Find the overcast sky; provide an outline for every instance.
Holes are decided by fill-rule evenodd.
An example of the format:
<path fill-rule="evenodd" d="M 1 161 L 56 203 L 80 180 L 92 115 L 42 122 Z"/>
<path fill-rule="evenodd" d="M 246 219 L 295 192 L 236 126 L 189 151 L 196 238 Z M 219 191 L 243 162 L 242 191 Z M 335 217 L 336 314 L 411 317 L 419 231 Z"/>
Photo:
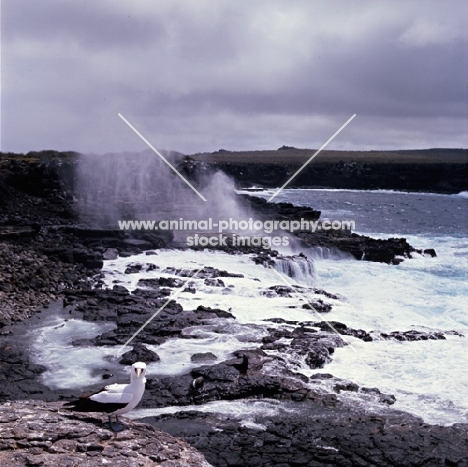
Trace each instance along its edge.
<path fill-rule="evenodd" d="M 388 149 L 442 147 L 468 147 L 467 84 L 468 38 L 468 2 L 464 0 L 417 1 L 233 0 L 3 0 L 1 13 L 2 33 L 2 151 L 22 152 L 49 149 L 99 153 L 147 149 L 145 144 L 117 115 L 120 111 L 157 149 L 173 149 L 187 154 L 219 150 L 275 149 L 283 145 L 317 149 L 354 114 L 358 115 L 330 145 L 329 149 Z"/>

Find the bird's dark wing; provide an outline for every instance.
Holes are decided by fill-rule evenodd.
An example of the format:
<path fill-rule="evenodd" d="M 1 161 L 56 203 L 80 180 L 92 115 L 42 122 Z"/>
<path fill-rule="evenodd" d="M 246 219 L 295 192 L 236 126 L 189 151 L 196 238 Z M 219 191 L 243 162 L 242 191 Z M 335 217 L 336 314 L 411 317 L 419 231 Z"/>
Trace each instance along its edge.
<path fill-rule="evenodd" d="M 77 404 L 72 407 L 66 407 L 67 409 L 72 410 L 78 412 L 98 412 L 105 413 L 109 414 L 114 412 L 127 406 L 129 404 L 111 403 L 102 403 L 88 399 L 78 399 Z"/>
<path fill-rule="evenodd" d="M 133 397 L 133 394 L 129 393 L 110 393 L 104 390 L 99 392 L 82 396 L 77 400 L 66 403 L 65 408 L 79 412 L 96 412 L 111 413 L 119 409 L 126 407 Z"/>

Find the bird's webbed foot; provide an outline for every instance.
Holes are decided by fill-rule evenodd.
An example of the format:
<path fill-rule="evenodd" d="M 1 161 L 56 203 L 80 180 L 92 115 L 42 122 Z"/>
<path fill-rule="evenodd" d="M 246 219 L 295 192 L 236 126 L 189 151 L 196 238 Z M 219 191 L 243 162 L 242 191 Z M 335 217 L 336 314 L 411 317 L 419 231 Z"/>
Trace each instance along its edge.
<path fill-rule="evenodd" d="M 120 422 L 117 416 L 115 417 L 116 419 L 116 423 L 114 423 L 113 424 L 111 415 L 108 416 L 109 424 L 109 425 L 112 431 L 117 432 L 124 430 L 125 426 Z"/>

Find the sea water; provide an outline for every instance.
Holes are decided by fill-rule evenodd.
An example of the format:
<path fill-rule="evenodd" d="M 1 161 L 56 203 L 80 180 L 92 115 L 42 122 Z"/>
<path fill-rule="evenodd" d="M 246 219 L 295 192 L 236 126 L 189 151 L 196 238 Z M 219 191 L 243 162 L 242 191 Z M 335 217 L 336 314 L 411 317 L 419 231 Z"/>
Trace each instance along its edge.
<path fill-rule="evenodd" d="M 417 249 L 434 248 L 438 255 L 434 258 L 418 254 L 398 265 L 392 265 L 355 260 L 345 255 L 324 254 L 310 248 L 302 251 L 315 259 L 313 277 L 306 283 L 300 278 L 287 277 L 252 261 L 251 255 L 229 255 L 220 251 L 158 250 L 156 255 L 142 255 L 106 261 L 103 269 L 105 285 L 110 288 L 118 283 L 133 291 L 141 278 L 176 277 L 172 268 L 197 270 L 206 265 L 245 276 L 222 278 L 225 286 L 213 287 L 199 277 L 187 278 L 184 287 L 172 289 L 172 296 L 184 309 L 194 310 L 199 304 L 232 312 L 236 320 L 214 319 L 210 325 L 190 327 L 183 332 L 197 339 L 173 338 L 158 346 L 148 346 L 162 358 L 148 367 L 149 376 L 177 375 L 186 373 L 196 366 L 189 357 L 198 352 L 211 352 L 216 355 L 215 364 L 231 357 L 234 350 L 260 347 L 262 339 L 275 324 L 264 320 L 277 317 L 297 321 L 316 321 L 325 319 L 342 322 L 353 328 L 379 332 L 404 331 L 415 329 L 428 332 L 441 331 L 448 333 L 445 340 L 412 342 L 381 340 L 367 342 L 345 336 L 346 346 L 336 349 L 332 362 L 320 370 L 311 370 L 299 362 L 296 370 L 308 374 L 326 372 L 396 396 L 395 408 L 412 413 L 431 423 L 448 424 L 468 421 L 468 311 L 468 249 L 467 226 L 468 198 L 463 195 L 442 195 L 389 192 L 365 192 L 330 190 L 285 190 L 275 199 L 309 206 L 322 211 L 322 218 L 355 220 L 357 232 L 379 238 L 404 237 Z M 71 378 L 76 386 L 87 386 L 93 365 L 84 365 L 87 374 L 76 374 L 72 363 L 64 359 L 64 345 L 73 354 L 69 333 L 58 334 L 55 320 L 33 347 L 36 360 L 46 365 L 49 360 L 55 369 L 47 374 L 49 384 L 59 388 L 70 384 Z M 313 296 L 333 305 L 331 313 L 322 316 L 301 306 Z M 122 349 L 111 346 L 94 350 L 96 367 L 113 358 Z M 291 283 L 302 285 L 298 293 L 285 297 L 274 296 L 269 287 Z M 125 268 L 132 262 L 157 264 L 158 269 L 125 275 Z M 310 285 L 338 295 L 337 299 L 313 295 Z M 48 332 L 55 336 L 56 351 L 43 344 Z M 187 286 L 195 288 L 196 294 L 181 291 Z M 67 323 L 79 331 L 81 323 Z M 261 196 L 269 197 L 274 191 L 264 191 Z M 94 328 L 86 332 L 98 333 Z"/>
<path fill-rule="evenodd" d="M 447 335 L 446 340 L 415 342 L 404 342 L 381 340 L 368 343 L 353 339 L 353 345 L 336 349 L 332 362 L 321 371 L 354 381 L 361 385 L 377 387 L 396 396 L 397 400 L 393 407 L 411 412 L 431 423 L 448 424 L 468 421 L 468 193 L 449 195 L 384 191 L 324 190 L 284 190 L 275 200 L 313 207 L 322 211 L 322 218 L 333 220 L 355 220 L 357 232 L 377 238 L 405 237 L 412 246 L 419 249 L 434 248 L 438 256 L 434 258 L 417 254 L 397 266 L 363 261 L 323 259 L 316 254 L 315 266 L 318 286 L 327 290 L 337 290 L 347 298 L 347 302 L 338 304 L 327 318 L 343 322 L 350 327 L 387 332 L 415 329 L 423 331 L 455 331 L 465 336 Z M 260 194 L 268 199 L 275 191 L 265 191 Z"/>

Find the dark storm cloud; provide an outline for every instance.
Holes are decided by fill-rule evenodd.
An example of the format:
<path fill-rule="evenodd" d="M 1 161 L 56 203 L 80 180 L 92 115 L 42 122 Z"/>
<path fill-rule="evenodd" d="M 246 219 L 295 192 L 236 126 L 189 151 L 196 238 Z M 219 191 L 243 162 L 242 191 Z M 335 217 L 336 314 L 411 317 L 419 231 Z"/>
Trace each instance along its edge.
<path fill-rule="evenodd" d="M 320 145 L 355 112 L 359 116 L 334 143 L 334 147 L 357 148 L 467 146 L 466 81 L 467 42 L 466 33 L 468 7 L 463 1 L 433 2 L 386 2 L 256 1 L 248 2 L 201 0 L 157 1 L 84 1 L 20 0 L 2 3 L 3 82 L 2 103 L 2 150 L 26 151 L 47 148 L 99 152 L 145 148 L 116 115 L 123 112 L 156 146 L 191 152 L 227 147 L 233 149 L 269 148 L 284 144 L 312 147 Z"/>

